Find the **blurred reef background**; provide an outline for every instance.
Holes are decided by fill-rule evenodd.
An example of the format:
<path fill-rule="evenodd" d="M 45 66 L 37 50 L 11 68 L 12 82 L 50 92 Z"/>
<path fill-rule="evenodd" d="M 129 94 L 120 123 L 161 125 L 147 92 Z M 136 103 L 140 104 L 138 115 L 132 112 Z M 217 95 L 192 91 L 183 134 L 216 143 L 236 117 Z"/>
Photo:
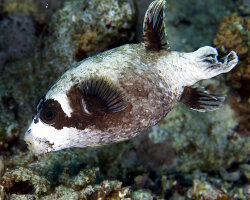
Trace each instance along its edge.
<path fill-rule="evenodd" d="M 91 55 L 128 43 L 137 43 L 141 41 L 142 21 L 150 0 L 11 0 L 0 0 L 0 199 L 20 200 L 25 199 L 70 199 L 74 200 L 117 199 L 153 200 L 166 199 L 222 200 L 239 199 L 245 200 L 250 199 L 250 53 L 250 0 L 167 0 L 166 17 L 166 26 L 171 50 L 192 51 L 202 46 L 209 45 L 215 46 L 223 55 L 235 49 L 240 59 L 238 66 L 229 73 L 197 84 L 215 92 L 227 94 L 227 99 L 224 105 L 215 112 L 199 113 L 191 110 L 182 105 L 178 106 L 161 122 L 150 130 L 131 140 L 98 148 L 70 149 L 38 156 L 28 151 L 23 140 L 24 133 L 31 120 L 37 101 L 59 77 L 62 73 L 75 63 Z"/>

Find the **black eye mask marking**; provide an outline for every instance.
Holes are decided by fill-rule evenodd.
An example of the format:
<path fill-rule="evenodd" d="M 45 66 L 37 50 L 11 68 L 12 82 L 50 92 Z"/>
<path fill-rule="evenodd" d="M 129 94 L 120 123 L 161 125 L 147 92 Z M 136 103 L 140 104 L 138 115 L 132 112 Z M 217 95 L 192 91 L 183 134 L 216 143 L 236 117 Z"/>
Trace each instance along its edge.
<path fill-rule="evenodd" d="M 33 119 L 35 124 L 39 122 L 39 113 L 45 101 L 45 96 L 44 96 L 40 98 L 37 104 L 36 110 L 36 114 L 31 118 Z"/>
<path fill-rule="evenodd" d="M 43 120 L 41 121 L 43 122 L 50 125 L 56 122 L 57 118 L 58 118 L 58 114 L 57 109 L 58 105 L 55 104 L 54 101 L 50 100 L 45 100 L 45 96 L 41 97 L 43 98 L 40 98 L 37 104 L 36 110 L 36 114 L 32 117 L 34 121 L 35 124 L 39 122 L 39 119 Z"/>
<path fill-rule="evenodd" d="M 47 124 L 51 124 L 50 125 L 55 123 L 57 121 L 58 117 L 58 113 L 55 107 L 53 106 L 50 106 L 42 108 L 39 115 L 41 120 L 45 123 Z"/>
<path fill-rule="evenodd" d="M 39 112 L 39 117 L 43 123 L 50 125 L 56 124 L 59 119 L 60 121 L 60 115 L 65 115 L 62 111 L 60 104 L 58 104 L 58 102 L 51 99 L 47 99 L 49 100 L 43 101 L 40 105 L 38 112 Z M 62 113 L 64 114 L 59 114 Z"/>

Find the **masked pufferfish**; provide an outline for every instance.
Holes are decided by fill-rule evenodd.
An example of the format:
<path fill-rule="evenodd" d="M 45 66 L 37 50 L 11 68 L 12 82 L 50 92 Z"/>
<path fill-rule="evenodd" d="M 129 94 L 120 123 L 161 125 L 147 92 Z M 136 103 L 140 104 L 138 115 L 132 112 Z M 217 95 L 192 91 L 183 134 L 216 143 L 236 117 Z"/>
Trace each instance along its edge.
<path fill-rule="evenodd" d="M 189 87 L 200 80 L 211 78 L 220 74 L 229 72 L 238 62 L 237 54 L 233 51 L 219 61 L 217 58 L 218 54 L 215 48 L 208 46 L 202 47 L 191 53 L 169 51 L 164 22 L 165 0 L 156 0 L 150 4 L 146 13 L 143 26 L 143 42 L 139 44 L 128 44 L 85 59 L 69 69 L 50 89 L 37 105 L 37 110 L 32 122 L 24 136 L 30 150 L 38 154 L 74 147 L 96 146 L 113 143 L 129 139 L 134 137 L 143 131 L 155 125 L 163 118 L 181 101 L 192 109 L 203 112 L 217 109 L 224 100 L 224 96 L 211 94 L 201 89 Z"/>

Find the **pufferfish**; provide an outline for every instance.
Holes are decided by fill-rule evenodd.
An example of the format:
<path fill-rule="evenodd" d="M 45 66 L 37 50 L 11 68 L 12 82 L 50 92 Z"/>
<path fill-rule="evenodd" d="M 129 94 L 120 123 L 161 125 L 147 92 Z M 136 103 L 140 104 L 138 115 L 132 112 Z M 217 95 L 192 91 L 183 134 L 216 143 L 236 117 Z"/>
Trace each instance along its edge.
<path fill-rule="evenodd" d="M 229 72 L 238 62 L 237 54 L 233 51 L 223 58 L 219 59 L 217 50 L 209 46 L 202 47 L 195 51 L 187 53 L 183 52 L 170 51 L 164 24 L 166 2 L 162 0 L 155 0 L 149 6 L 145 15 L 143 27 L 143 41 L 139 44 L 129 44 L 118 47 L 88 58 L 76 64 L 63 74 L 38 103 L 36 109 L 36 113 L 30 126 L 25 134 L 25 139 L 30 150 L 38 154 L 74 147 L 98 146 L 106 144 L 114 143 L 132 138 L 155 125 L 162 119 L 181 101 L 192 109 L 203 112 L 217 109 L 225 99 L 223 95 L 211 94 L 201 88 L 190 87 L 198 81 L 211 78 L 220 74 Z"/>

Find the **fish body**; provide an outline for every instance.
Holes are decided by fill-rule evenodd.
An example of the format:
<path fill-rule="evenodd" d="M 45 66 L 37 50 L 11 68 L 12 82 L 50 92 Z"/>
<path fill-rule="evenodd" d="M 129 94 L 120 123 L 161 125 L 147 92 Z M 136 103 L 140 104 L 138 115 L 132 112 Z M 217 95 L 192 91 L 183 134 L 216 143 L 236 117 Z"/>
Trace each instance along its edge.
<path fill-rule="evenodd" d="M 190 87 L 199 80 L 211 78 L 219 74 L 228 72 L 237 64 L 238 60 L 236 53 L 232 52 L 219 62 L 217 58 L 218 54 L 216 49 L 207 46 L 190 53 L 170 51 L 168 47 L 163 19 L 165 1 L 158 0 L 151 3 L 145 16 L 144 25 L 144 42 L 137 44 L 128 44 L 99 54 L 81 61 L 64 73 L 39 102 L 37 106 L 37 112 L 25 135 L 25 139 L 30 149 L 36 153 L 44 153 L 74 147 L 95 146 L 118 142 L 132 138 L 156 124 L 163 118 L 181 101 L 193 109 L 200 111 L 215 110 L 225 98 L 220 95 L 213 95 L 199 89 Z"/>

